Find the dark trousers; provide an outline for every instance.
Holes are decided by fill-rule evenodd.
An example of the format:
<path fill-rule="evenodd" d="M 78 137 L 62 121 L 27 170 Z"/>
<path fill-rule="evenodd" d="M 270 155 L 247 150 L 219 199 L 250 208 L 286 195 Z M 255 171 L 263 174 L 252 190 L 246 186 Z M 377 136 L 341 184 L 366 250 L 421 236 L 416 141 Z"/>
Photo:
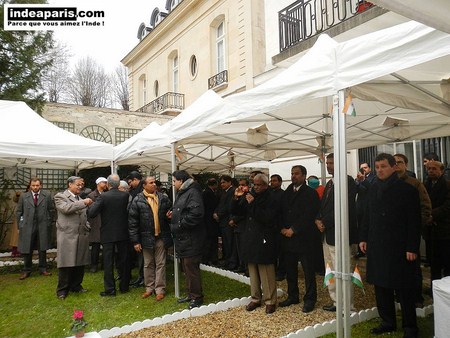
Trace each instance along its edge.
<path fill-rule="evenodd" d="M 32 235 L 30 241 L 30 253 L 25 254 L 23 253 L 22 255 L 24 259 L 24 264 L 23 273 L 27 273 L 27 274 L 31 273 L 32 267 L 32 257 L 33 251 L 36 247 L 38 251 L 39 261 L 39 271 L 42 272 L 46 271 L 47 261 L 46 250 L 40 250 L 40 242 L 39 233 L 38 229 L 37 224 L 33 224 L 33 228 Z"/>
<path fill-rule="evenodd" d="M 115 291 L 114 264 L 114 254 L 116 248 L 117 250 L 116 262 L 120 277 L 119 288 L 120 291 L 125 292 L 129 290 L 130 274 L 129 251 L 129 241 L 118 241 L 120 242 L 102 243 L 103 249 L 104 275 L 104 284 L 105 292 L 110 292 Z"/>
<path fill-rule="evenodd" d="M 396 294 L 401 305 L 402 319 L 402 326 L 405 332 L 404 334 L 417 332 L 417 325 L 415 303 L 414 305 L 415 299 L 412 295 L 414 294 L 414 288 L 408 288 L 396 289 L 386 288 L 375 285 L 375 293 L 378 310 L 383 326 L 387 326 L 392 328 L 396 328 L 396 321 L 395 300 L 394 293 Z"/>
<path fill-rule="evenodd" d="M 24 265 L 23 272 L 28 274 L 31 273 L 32 267 L 32 253 L 28 254 L 22 254 L 22 255 L 24 259 Z M 42 272 L 46 271 L 47 262 L 47 258 L 46 251 L 38 251 L 39 259 L 39 271 Z"/>
<path fill-rule="evenodd" d="M 101 244 L 98 242 L 92 242 L 91 245 L 91 267 L 97 267 L 99 262 L 100 248 Z"/>
<path fill-rule="evenodd" d="M 217 264 L 218 260 L 218 239 L 219 231 L 217 223 L 214 225 L 210 225 L 212 224 L 207 225 L 211 228 L 208 229 L 207 236 L 205 241 L 204 252 L 202 261 L 206 264 L 212 263 L 213 264 Z"/>
<path fill-rule="evenodd" d="M 450 275 L 450 240 L 432 240 L 431 247 L 431 280 L 440 279 Z"/>
<path fill-rule="evenodd" d="M 222 239 L 222 243 L 223 257 L 228 264 L 232 253 L 234 242 L 234 238 L 233 229 L 227 224 L 225 225 L 220 225 L 220 232 Z"/>
<path fill-rule="evenodd" d="M 315 274 L 314 259 L 310 254 L 306 253 L 285 252 L 284 259 L 286 271 L 286 278 L 288 285 L 288 298 L 294 300 L 299 299 L 298 276 L 298 261 L 300 260 L 304 273 L 305 279 L 305 294 L 303 298 L 304 303 L 307 304 L 315 305 L 317 298 L 317 291 Z"/>
<path fill-rule="evenodd" d="M 189 298 L 193 300 L 203 300 L 203 295 L 201 278 L 201 274 L 200 265 L 202 256 L 200 255 L 194 256 L 181 258 L 181 262 L 183 270 L 185 274 L 186 286 L 188 293 Z"/>
<path fill-rule="evenodd" d="M 76 266 L 74 267 L 66 267 L 58 268 L 58 278 L 57 291 L 56 289 L 57 296 L 63 295 L 67 295 L 71 291 L 77 292 L 82 289 L 82 283 L 84 276 L 84 266 Z"/>

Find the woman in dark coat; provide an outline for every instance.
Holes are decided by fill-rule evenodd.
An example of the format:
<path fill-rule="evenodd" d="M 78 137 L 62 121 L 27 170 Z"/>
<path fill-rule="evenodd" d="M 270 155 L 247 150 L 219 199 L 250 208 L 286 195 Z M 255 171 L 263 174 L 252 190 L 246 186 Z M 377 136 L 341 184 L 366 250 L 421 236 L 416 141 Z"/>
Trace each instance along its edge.
<path fill-rule="evenodd" d="M 204 222 L 204 208 L 201 189 L 198 183 L 193 180 L 187 172 L 183 170 L 173 172 L 173 184 L 177 191 L 176 199 L 173 205 L 173 211 L 167 214 L 171 219 L 170 227 L 174 241 L 177 258 L 180 258 L 185 275 L 188 296 L 178 300 L 178 302 L 189 302 L 188 308 L 191 309 L 203 305 L 203 299 L 200 266 L 206 233 Z"/>
<path fill-rule="evenodd" d="M 242 243 L 245 243 L 242 250 L 243 261 L 247 262 L 250 277 L 252 301 L 246 307 L 246 311 L 253 311 L 264 302 L 266 306 L 266 314 L 272 313 L 275 311 L 277 299 L 275 273 L 275 267 L 277 256 L 276 240 L 277 232 L 277 224 L 276 217 L 279 213 L 278 200 L 268 188 L 268 177 L 263 174 L 259 174 L 254 177 L 254 189 L 249 193 L 245 193 L 241 186 L 235 190 L 235 196 L 232 202 L 232 213 L 235 215 L 241 215 L 245 216 L 245 229 L 242 236 Z"/>

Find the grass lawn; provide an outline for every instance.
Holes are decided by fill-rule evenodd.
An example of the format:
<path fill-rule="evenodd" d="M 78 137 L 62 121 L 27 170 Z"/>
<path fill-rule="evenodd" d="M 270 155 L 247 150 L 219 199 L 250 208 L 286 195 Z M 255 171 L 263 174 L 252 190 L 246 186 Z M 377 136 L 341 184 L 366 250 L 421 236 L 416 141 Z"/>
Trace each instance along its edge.
<path fill-rule="evenodd" d="M 84 294 L 71 294 L 63 301 L 58 299 L 55 293 L 57 282 L 57 268 L 52 269 L 53 276 L 47 277 L 41 276 L 34 270 L 31 277 L 22 281 L 18 279 L 21 267 L 5 268 L 1 271 L 0 280 L 0 337 L 66 337 L 71 335 L 70 328 L 74 309 L 83 310 L 88 325 L 85 332 L 96 331 L 118 327 L 186 309 L 187 305 L 177 303 L 174 294 L 173 264 L 169 263 L 167 267 L 167 297 L 158 303 L 154 297 L 141 299 L 144 288 L 130 288 L 131 292 L 124 294 L 118 293 L 116 297 L 100 297 L 99 293 L 103 290 L 103 271 L 93 273 L 85 272 L 83 287 L 90 291 Z M 202 271 L 205 304 L 214 303 L 229 299 L 245 297 L 250 294 L 249 286 L 212 273 Z M 184 280 L 180 272 L 180 294 L 184 296 Z M 134 278 L 138 272 L 133 270 Z"/>

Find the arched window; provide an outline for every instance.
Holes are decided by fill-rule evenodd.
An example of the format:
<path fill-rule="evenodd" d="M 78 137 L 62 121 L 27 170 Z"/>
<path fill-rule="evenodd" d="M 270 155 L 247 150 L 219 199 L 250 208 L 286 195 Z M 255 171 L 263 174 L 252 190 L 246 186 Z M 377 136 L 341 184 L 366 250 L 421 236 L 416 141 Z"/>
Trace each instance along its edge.
<path fill-rule="evenodd" d="M 179 66 L 178 56 L 175 56 L 172 61 L 172 74 L 173 88 L 173 92 L 177 93 L 178 91 L 178 85 L 179 75 L 179 71 L 178 64 Z"/>
<path fill-rule="evenodd" d="M 110 134 L 106 129 L 101 126 L 95 125 L 91 125 L 86 127 L 80 132 L 80 135 L 85 137 L 91 139 L 107 143 L 112 144 L 112 138 Z"/>
<path fill-rule="evenodd" d="M 140 106 L 140 107 L 144 106 L 147 102 L 147 87 L 146 78 L 145 74 L 144 74 L 140 76 L 139 81 L 139 93 L 138 98 Z"/>
<path fill-rule="evenodd" d="M 223 20 L 217 27 L 216 30 L 216 63 L 217 73 L 219 73 L 226 69 L 225 62 L 225 47 L 226 49 L 225 42 L 225 28 Z"/>
<path fill-rule="evenodd" d="M 159 95 L 159 84 L 158 80 L 155 80 L 154 85 L 154 93 L 155 97 L 158 97 Z"/>

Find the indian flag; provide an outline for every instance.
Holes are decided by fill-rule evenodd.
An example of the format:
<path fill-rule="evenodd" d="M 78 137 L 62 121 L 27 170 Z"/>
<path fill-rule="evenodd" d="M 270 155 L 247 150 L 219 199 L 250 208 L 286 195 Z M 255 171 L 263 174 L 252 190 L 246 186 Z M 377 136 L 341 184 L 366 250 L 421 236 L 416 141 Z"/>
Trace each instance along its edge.
<path fill-rule="evenodd" d="M 334 283 L 334 274 L 329 265 L 329 263 L 327 263 L 326 266 L 325 276 L 324 279 L 324 283 L 323 287 L 325 288 L 329 285 L 333 283 Z"/>
<path fill-rule="evenodd" d="M 348 114 L 346 115 L 356 116 L 356 111 L 352 100 L 352 96 L 351 93 L 349 93 L 345 101 L 343 109 L 343 113 Z"/>
<path fill-rule="evenodd" d="M 352 282 L 363 290 L 364 295 L 365 294 L 364 289 L 364 288 L 360 273 L 358 268 L 356 264 L 355 266 L 355 269 L 352 275 Z"/>

